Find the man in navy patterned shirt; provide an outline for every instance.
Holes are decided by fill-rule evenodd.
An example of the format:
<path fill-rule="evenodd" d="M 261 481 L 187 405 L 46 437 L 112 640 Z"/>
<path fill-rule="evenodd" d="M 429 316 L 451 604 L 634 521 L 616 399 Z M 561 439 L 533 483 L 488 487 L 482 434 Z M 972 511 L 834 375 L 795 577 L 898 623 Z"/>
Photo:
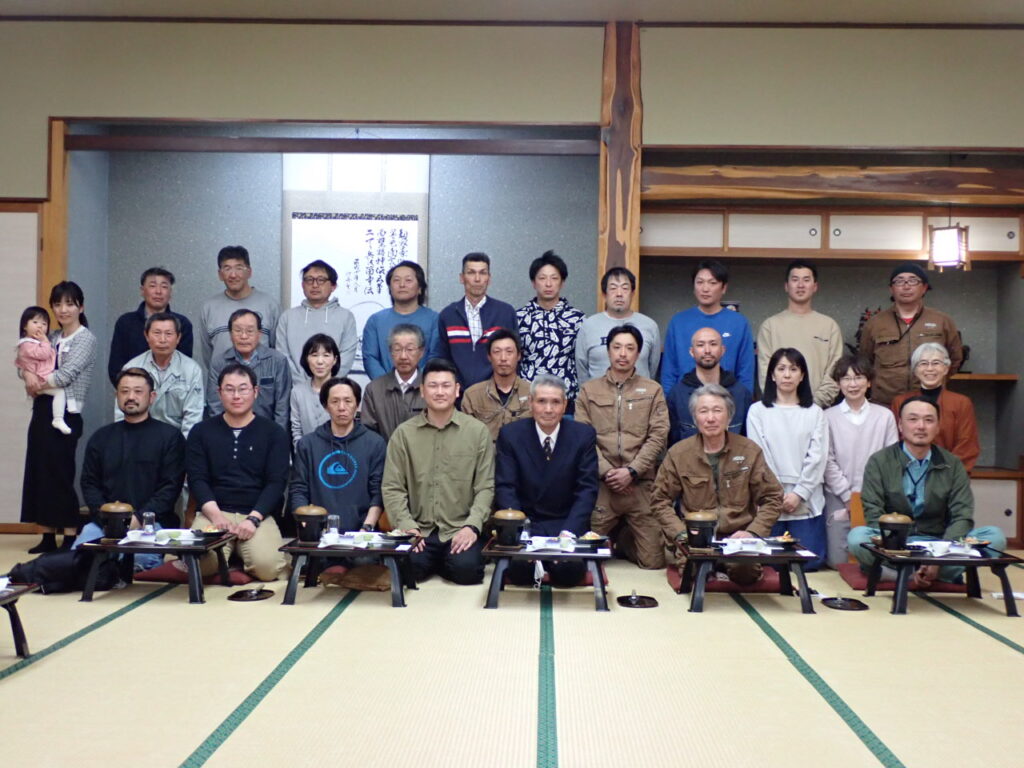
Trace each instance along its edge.
<path fill-rule="evenodd" d="M 530 264 L 529 274 L 537 296 L 515 312 L 523 350 L 520 366 L 520 377 L 531 381 L 538 373 L 550 373 L 566 382 L 568 401 L 567 413 L 573 413 L 578 386 L 575 358 L 575 342 L 586 314 L 572 306 L 560 294 L 569 271 L 562 257 L 549 250 Z"/>

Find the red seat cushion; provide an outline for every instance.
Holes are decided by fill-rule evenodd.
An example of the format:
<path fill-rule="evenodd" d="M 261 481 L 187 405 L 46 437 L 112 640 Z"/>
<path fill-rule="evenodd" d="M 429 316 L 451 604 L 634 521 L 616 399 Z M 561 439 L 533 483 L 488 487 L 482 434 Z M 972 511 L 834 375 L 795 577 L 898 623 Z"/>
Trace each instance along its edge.
<path fill-rule="evenodd" d="M 867 586 L 867 575 L 861 571 L 859 564 L 845 563 L 838 565 L 838 571 L 845 582 L 852 588 L 859 591 L 865 590 Z M 924 591 L 948 593 L 967 593 L 966 585 L 936 581 Z M 876 591 L 895 591 L 895 581 L 880 581 L 876 587 Z"/>
<path fill-rule="evenodd" d="M 589 569 L 585 571 L 582 580 L 575 586 L 584 587 L 593 587 L 593 579 Z M 606 587 L 610 583 L 605 570 L 603 564 L 599 563 L 598 566 L 601 573 L 603 582 Z M 550 584 L 550 573 L 545 573 L 542 583 L 546 584 Z M 509 582 L 507 574 L 503 577 L 503 583 L 508 586 Z"/>
<path fill-rule="evenodd" d="M 176 583 L 184 584 L 188 582 L 188 574 L 174 565 L 174 561 L 169 561 L 155 568 L 135 574 L 133 578 L 138 581 Z M 243 571 L 233 568 L 228 570 L 231 585 L 239 586 L 251 583 L 254 579 Z M 219 572 L 203 579 L 204 584 L 221 585 Z"/>
<path fill-rule="evenodd" d="M 709 578 L 706 584 L 705 592 L 767 593 L 778 593 L 780 588 L 779 574 L 774 568 L 766 567 L 763 571 L 761 579 L 751 585 L 741 585 L 729 580 L 721 580 L 714 578 Z M 667 569 L 667 580 L 674 591 L 678 592 L 681 585 L 681 574 L 678 568 L 670 565 Z"/>

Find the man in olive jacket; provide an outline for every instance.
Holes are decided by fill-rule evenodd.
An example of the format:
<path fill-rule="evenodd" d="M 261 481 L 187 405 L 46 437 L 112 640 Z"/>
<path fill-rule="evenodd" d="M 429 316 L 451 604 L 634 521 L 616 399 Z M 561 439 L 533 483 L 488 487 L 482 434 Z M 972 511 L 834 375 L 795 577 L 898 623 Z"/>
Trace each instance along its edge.
<path fill-rule="evenodd" d="M 446 359 L 434 358 L 425 366 L 422 379 L 426 410 L 399 425 L 389 441 L 382 483 L 382 493 L 386 514 L 396 529 L 414 532 L 423 537 L 410 556 L 416 579 L 421 581 L 435 572 L 459 584 L 482 583 L 484 571 L 481 532 L 490 513 L 494 492 L 494 451 L 489 431 L 483 423 L 454 409 L 459 390 L 456 367 Z"/>
<path fill-rule="evenodd" d="M 902 440 L 873 454 L 866 464 L 861 493 L 866 525 L 855 528 L 848 534 L 849 550 L 867 571 L 875 558 L 860 545 L 870 543 L 871 537 L 879 535 L 878 520 L 884 512 L 898 512 L 914 518 L 909 541 L 953 540 L 968 537 L 989 541 L 993 548 L 1005 550 L 1006 536 L 997 526 L 974 527 L 973 518 L 974 501 L 968 473 L 957 456 L 933 444 L 939 430 L 939 406 L 921 396 L 913 396 L 902 403 L 898 422 Z M 910 589 L 927 588 L 935 580 L 950 582 L 958 580 L 964 569 L 956 566 L 921 566 L 910 583 Z M 883 570 L 883 578 L 895 579 L 895 573 Z"/>
<path fill-rule="evenodd" d="M 699 433 L 677 443 L 670 448 L 657 474 L 652 500 L 652 510 L 669 541 L 677 541 L 685 535 L 685 526 L 673 508 L 678 498 L 683 511 L 715 511 L 719 515 L 717 536 L 736 538 L 768 535 L 782 510 L 782 487 L 769 468 L 760 448 L 748 438 L 726 431 L 735 406 L 727 390 L 717 384 L 707 384 L 694 391 L 690 398 L 689 408 Z M 760 580 L 762 568 L 757 562 L 726 565 L 728 577 L 738 584 L 750 584 Z M 684 565 L 680 556 L 678 565 Z"/>
<path fill-rule="evenodd" d="M 616 543 L 625 556 L 643 568 L 655 569 L 664 567 L 664 551 L 661 527 L 650 511 L 651 488 L 660 456 L 666 445 L 669 429 L 668 407 L 661 386 L 653 380 L 637 374 L 636 365 L 645 343 L 640 331 L 630 324 L 613 327 L 608 333 L 606 344 L 610 366 L 604 374 L 585 383 L 577 400 L 576 420 L 592 425 L 597 433 L 599 492 L 591 523 L 592 530 L 602 535 L 608 535 L 620 530 Z"/>

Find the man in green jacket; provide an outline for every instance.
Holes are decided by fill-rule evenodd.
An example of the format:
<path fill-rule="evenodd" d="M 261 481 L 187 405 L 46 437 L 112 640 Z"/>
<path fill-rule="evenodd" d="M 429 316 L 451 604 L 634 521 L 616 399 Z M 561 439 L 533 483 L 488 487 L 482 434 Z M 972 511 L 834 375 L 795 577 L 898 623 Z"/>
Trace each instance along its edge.
<path fill-rule="evenodd" d="M 878 518 L 887 511 L 909 515 L 914 521 L 909 541 L 955 540 L 968 537 L 989 541 L 994 549 L 1005 549 L 1006 535 L 996 526 L 973 527 L 974 502 L 968 473 L 959 459 L 948 451 L 933 444 L 939 430 L 939 406 L 921 396 L 907 398 L 900 409 L 899 424 L 902 440 L 875 453 L 869 458 L 865 469 L 861 493 L 866 525 L 855 528 L 848 535 L 849 551 L 855 555 L 864 570 L 869 568 L 875 558 L 859 545 L 870 543 L 871 537 L 879 535 Z M 953 566 L 921 566 L 910 583 L 910 589 L 925 589 L 935 580 L 950 582 L 958 580 L 965 569 Z M 896 578 L 892 572 L 882 577 Z"/>
<path fill-rule="evenodd" d="M 416 579 L 423 580 L 436 572 L 458 584 L 482 583 L 484 571 L 481 532 L 490 513 L 494 492 L 494 451 L 489 430 L 481 422 L 454 409 L 459 390 L 456 367 L 447 360 L 436 358 L 429 361 L 424 369 L 422 391 L 427 409 L 399 425 L 389 440 L 382 485 L 384 509 L 395 528 L 416 533 L 423 538 L 413 551 L 411 559 Z"/>

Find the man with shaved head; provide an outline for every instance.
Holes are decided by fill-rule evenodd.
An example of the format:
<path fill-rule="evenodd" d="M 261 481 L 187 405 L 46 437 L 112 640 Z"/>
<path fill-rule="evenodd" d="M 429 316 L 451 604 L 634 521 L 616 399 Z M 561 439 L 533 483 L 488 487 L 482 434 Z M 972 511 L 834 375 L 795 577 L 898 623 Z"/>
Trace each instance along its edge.
<path fill-rule="evenodd" d="M 692 336 L 689 352 L 695 363 L 694 369 L 685 374 L 667 395 L 670 420 L 669 446 L 694 435 L 698 430 L 690 415 L 689 398 L 694 391 L 707 384 L 718 384 L 727 390 L 735 402 L 735 410 L 728 426 L 728 431 L 743 435 L 746 415 L 752 400 L 750 391 L 733 373 L 721 367 L 721 361 L 727 350 L 718 331 L 710 327 L 699 328 Z"/>

